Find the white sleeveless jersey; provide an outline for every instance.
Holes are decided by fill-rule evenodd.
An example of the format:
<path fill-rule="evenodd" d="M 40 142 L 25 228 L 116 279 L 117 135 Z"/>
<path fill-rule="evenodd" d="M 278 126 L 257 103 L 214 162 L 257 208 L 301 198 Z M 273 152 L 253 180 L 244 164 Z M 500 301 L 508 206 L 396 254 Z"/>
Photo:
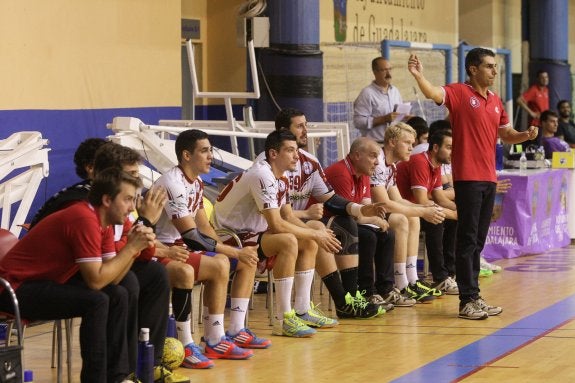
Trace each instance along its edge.
<path fill-rule="evenodd" d="M 370 178 L 370 183 L 371 187 L 381 186 L 385 186 L 386 190 L 396 185 L 396 174 L 397 172 L 395 162 L 390 165 L 386 165 L 384 151 L 382 150 L 379 155 L 378 160 L 378 164 L 373 174 Z"/>
<path fill-rule="evenodd" d="M 289 190 L 289 197 L 293 210 L 303 210 L 307 209 L 310 198 L 320 196 L 328 193 L 333 190 L 326 178 L 323 170 L 317 158 L 302 149 L 298 149 L 299 159 L 295 171 L 286 171 L 284 174 L 288 180 Z M 265 159 L 265 153 L 261 153 L 255 161 Z"/>
<path fill-rule="evenodd" d="M 203 191 L 204 187 L 203 182 L 199 177 L 193 180 L 188 179 L 181 169 L 176 166 L 164 173 L 154 184 L 162 186 L 166 189 L 168 200 L 164 207 L 160 218 L 156 226 L 156 236 L 159 241 L 165 243 L 173 243 L 182 237 L 170 220 L 189 216 L 194 217 L 199 209 L 203 209 Z"/>
<path fill-rule="evenodd" d="M 252 232 L 257 233 L 268 230 L 268 224 L 261 212 L 267 209 L 279 208 L 285 204 L 288 199 L 287 180 L 284 176 L 276 180 L 268 161 L 256 161 L 252 166 L 229 183 L 220 193 L 214 206 L 215 220 L 217 226 L 231 229 L 237 232 Z"/>

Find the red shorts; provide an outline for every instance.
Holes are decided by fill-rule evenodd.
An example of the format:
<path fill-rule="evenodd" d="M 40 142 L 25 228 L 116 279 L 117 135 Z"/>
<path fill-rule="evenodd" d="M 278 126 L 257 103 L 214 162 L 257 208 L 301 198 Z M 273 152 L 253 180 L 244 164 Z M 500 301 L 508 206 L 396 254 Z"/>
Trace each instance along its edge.
<path fill-rule="evenodd" d="M 275 255 L 268 257 L 264 254 L 261 244 L 261 239 L 265 232 L 254 233 L 252 232 L 245 232 L 241 233 L 236 234 L 240 240 L 242 246 L 252 246 L 259 245 L 257 250 L 259 262 L 258 261 L 257 269 L 260 274 L 262 274 L 266 271 L 272 269 L 276 259 Z M 231 246 L 238 246 L 234 238 L 230 238 L 224 242 Z"/>
<path fill-rule="evenodd" d="M 200 267 L 202 255 L 213 257 L 218 253 L 206 251 L 190 251 L 186 263 L 193 267 L 194 271 L 194 277 L 196 281 L 198 278 Z M 172 261 L 172 259 L 165 257 L 161 258 L 158 258 L 158 261 L 163 264 L 166 265 Z M 165 243 L 166 246 L 183 245 L 183 242 L 177 242 L 172 244 Z"/>

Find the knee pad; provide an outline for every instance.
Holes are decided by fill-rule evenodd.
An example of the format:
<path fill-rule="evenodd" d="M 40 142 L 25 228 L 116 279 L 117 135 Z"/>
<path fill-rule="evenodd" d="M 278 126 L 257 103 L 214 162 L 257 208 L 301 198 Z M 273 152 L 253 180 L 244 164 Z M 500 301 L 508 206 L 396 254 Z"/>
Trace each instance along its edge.
<path fill-rule="evenodd" d="M 342 248 L 338 254 L 339 255 L 358 254 L 358 238 L 357 225 L 353 218 L 349 216 L 333 216 L 326 222 L 326 227 L 332 230 L 341 244 Z"/>

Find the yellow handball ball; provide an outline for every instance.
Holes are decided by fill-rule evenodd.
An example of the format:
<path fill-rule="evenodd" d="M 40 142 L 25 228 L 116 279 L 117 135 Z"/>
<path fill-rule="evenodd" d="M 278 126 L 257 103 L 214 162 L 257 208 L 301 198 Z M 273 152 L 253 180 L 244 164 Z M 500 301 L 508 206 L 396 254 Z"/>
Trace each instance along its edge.
<path fill-rule="evenodd" d="M 168 369 L 173 370 L 179 367 L 183 361 L 185 356 L 184 348 L 182 344 L 178 339 L 171 337 L 166 337 L 165 340 L 162 359 L 162 365 Z"/>

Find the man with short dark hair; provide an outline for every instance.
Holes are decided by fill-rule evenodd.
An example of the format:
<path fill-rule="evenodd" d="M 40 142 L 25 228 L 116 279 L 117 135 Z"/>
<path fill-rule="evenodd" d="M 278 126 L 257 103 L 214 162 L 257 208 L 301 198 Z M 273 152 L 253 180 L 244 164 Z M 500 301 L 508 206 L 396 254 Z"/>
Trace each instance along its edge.
<path fill-rule="evenodd" d="M 541 144 L 544 148 L 545 152 L 545 157 L 550 160 L 553 156 L 553 152 L 566 152 L 570 150 L 569 144 L 559 137 L 555 136 L 558 129 L 558 115 L 554 111 L 546 110 L 541 114 L 540 119 L 542 133 L 541 134 Z"/>
<path fill-rule="evenodd" d="M 319 246 L 332 253 L 340 250 L 340 244 L 333 232 L 323 227 L 309 227 L 294 215 L 289 198 L 289 182 L 286 177 L 286 171 L 294 171 L 299 158 L 296 138 L 291 132 L 283 130 L 275 130 L 268 135 L 265 142 L 265 159 L 257 161 L 250 168 L 230 182 L 219 195 L 214 207 L 216 226 L 233 229 L 245 244 L 259 244 L 258 253 L 261 269 L 273 269 L 277 307 L 273 334 L 294 337 L 309 337 L 317 332 L 307 324 L 309 319 L 309 315 L 297 316 L 296 311 L 305 314 L 312 309 L 310 295 L 314 272 L 315 258 Z M 295 287 L 295 304 L 293 310 L 291 303 L 292 287 Z M 330 326 L 338 324 L 332 320 Z M 324 323 L 331 318 L 325 318 Z"/>
<path fill-rule="evenodd" d="M 571 103 L 567 100 L 560 100 L 557 105 L 557 109 L 559 116 L 558 127 L 557 131 L 555 135 L 559 137 L 569 144 L 570 147 L 575 147 L 575 122 L 573 121 Z"/>
<path fill-rule="evenodd" d="M 294 134 L 298 147 L 299 160 L 294 171 L 290 171 L 286 173 L 289 183 L 289 195 L 294 214 L 311 227 L 325 226 L 330 221 L 330 227 L 343 244 L 341 251 L 335 255 L 320 248 L 316 257 L 316 270 L 330 293 L 335 305 L 337 316 L 341 318 L 368 318 L 375 317 L 379 312 L 378 305 L 386 309 L 394 308 L 381 300 L 376 304 L 366 302 L 362 295 L 357 292 L 357 268 L 358 264 L 357 247 L 357 232 L 355 218 L 361 215 L 384 215 L 384 207 L 372 205 L 365 206 L 354 203 L 336 194 L 328 183 L 318 159 L 303 149 L 308 145 L 308 127 L 306 117 L 302 111 L 291 108 L 284 108 L 276 115 L 275 124 L 276 130 L 286 130 Z M 324 209 L 334 215 L 332 219 L 324 217 Z M 265 158 L 263 153 L 258 156 L 258 160 Z"/>
<path fill-rule="evenodd" d="M 453 134 L 453 176 L 458 218 L 458 225 L 456 244 L 456 272 L 460 298 L 459 317 L 465 319 L 485 319 L 491 315 L 499 315 L 503 308 L 488 305 L 480 295 L 478 279 L 480 268 L 480 254 L 484 246 L 490 223 L 493 208 L 497 178 L 495 171 L 495 149 L 498 135 L 506 143 L 514 144 L 537 138 L 537 127 L 533 126 L 523 132 L 515 131 L 510 123 L 501 99 L 488 89 L 493 85 L 497 72 L 497 65 L 494 52 L 484 48 L 474 48 L 468 52 L 465 61 L 466 72 L 469 77 L 469 82 L 451 84 L 441 87 L 432 85 L 423 75 L 423 67 L 416 55 L 412 54 L 408 60 L 408 68 L 424 95 L 438 104 L 445 104 L 449 110 Z"/>
<path fill-rule="evenodd" d="M 103 172 L 95 179 L 87 201 L 76 202 L 67 208 L 49 215 L 19 241 L 0 262 L 0 274 L 10 282 L 15 289 L 22 317 L 37 320 L 49 320 L 78 317 L 82 318 L 80 328 L 80 344 L 82 359 L 81 382 L 106 382 L 114 383 L 123 381 L 130 372 L 126 329 L 128 325 L 129 291 L 118 283 L 129 271 L 136 257 L 147 247 L 152 246 L 155 237 L 151 229 L 140 225 L 132 230 L 124 248 L 116 253 L 114 242 L 114 225 L 121 224 L 135 208 L 137 190 L 141 185 L 140 180 L 116 169 L 110 169 Z M 2 310 L 13 311 L 5 290 L 0 299 Z"/>
<path fill-rule="evenodd" d="M 168 276 L 189 274 L 185 264 L 177 265 L 180 267 L 165 268 L 159 263 L 151 261 L 153 257 L 158 257 L 166 254 L 166 250 L 155 246 L 142 250 L 131 267 L 131 271 L 119 283 L 129 292 L 129 305 L 127 333 L 129 366 L 131 371 L 135 371 L 137 356 L 138 330 L 142 327 L 150 328 L 150 341 L 154 346 L 155 376 L 162 376 L 166 382 L 189 382 L 188 378 L 167 371 L 161 365 L 162 352 L 166 332 L 169 296 Z M 37 215 L 38 219 L 43 219 L 52 213 L 58 211 L 75 202 L 87 199 L 95 175 L 109 168 L 121 170 L 135 177 L 139 176 L 139 168 L 142 158 L 137 152 L 127 147 L 111 142 L 88 139 L 81 144 L 77 150 L 74 159 L 78 174 L 89 177 L 70 187 L 64 189 L 49 199 Z M 144 198 L 139 198 L 136 205 L 138 216 L 136 222 L 152 228 L 158 219 L 165 200 L 165 193 L 163 189 L 154 188 L 147 192 Z M 114 226 L 114 237 L 117 252 L 125 246 L 136 217 L 131 214 L 122 224 Z M 90 152 L 94 157 L 90 160 Z M 84 165 L 84 172 L 80 169 Z M 191 282 L 193 287 L 193 276 Z"/>
<path fill-rule="evenodd" d="M 253 351 L 247 349 L 255 348 L 262 349 L 271 346 L 271 340 L 258 337 L 244 325 L 254 279 L 257 261 L 257 247 L 249 246 L 238 248 L 225 244 L 214 230 L 204 208 L 204 184 L 199 175 L 208 173 L 213 159 L 212 147 L 207 134 L 200 130 L 192 129 L 181 132 L 176 139 L 175 150 L 178 164 L 165 172 L 154 184 L 166 189 L 169 197 L 158 222 L 156 231 L 159 241 L 171 247 L 175 244 L 183 242 L 190 251 L 185 261 L 194 268 L 196 281 L 205 282 L 204 304 L 205 308 L 204 337 L 205 344 L 204 355 L 212 359 L 247 359 L 253 356 Z M 176 318 L 178 337 L 184 345 L 188 356 L 193 355 L 197 358 L 202 358 L 199 347 L 192 342 L 189 292 L 178 289 L 172 289 L 172 302 Z M 224 330 L 224 314 L 230 271 L 234 271 L 231 292 L 230 326 L 228 332 Z M 189 368 L 200 368 L 192 357 L 185 359 L 183 366 Z M 175 263 L 170 259 L 161 260 L 169 265 Z"/>

